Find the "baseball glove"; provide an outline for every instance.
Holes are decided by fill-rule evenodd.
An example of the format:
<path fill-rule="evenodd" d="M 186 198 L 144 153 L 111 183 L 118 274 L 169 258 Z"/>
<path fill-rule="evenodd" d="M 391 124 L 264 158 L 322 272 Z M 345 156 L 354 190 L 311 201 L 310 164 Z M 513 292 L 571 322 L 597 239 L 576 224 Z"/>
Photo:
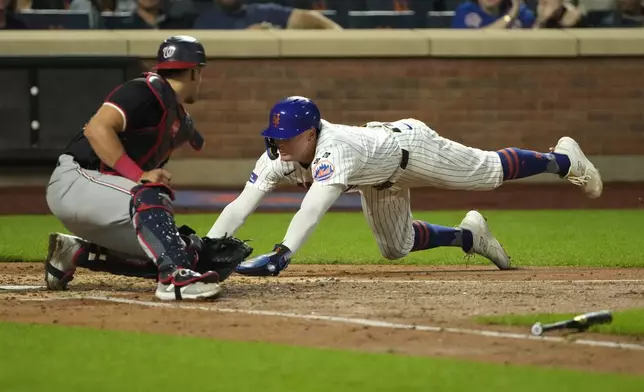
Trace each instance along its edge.
<path fill-rule="evenodd" d="M 179 233 L 183 236 L 190 237 L 196 247 L 192 249 L 198 249 L 199 259 L 195 268 L 196 272 L 203 273 L 209 271 L 214 271 L 218 273 L 220 282 L 222 282 L 229 277 L 238 265 L 242 262 L 253 252 L 253 248 L 249 246 L 246 242 L 232 236 L 225 235 L 222 237 L 213 239 L 208 237 L 199 238 L 195 236 L 194 230 L 185 225 L 179 228 Z M 195 242 L 199 242 L 198 246 Z"/>

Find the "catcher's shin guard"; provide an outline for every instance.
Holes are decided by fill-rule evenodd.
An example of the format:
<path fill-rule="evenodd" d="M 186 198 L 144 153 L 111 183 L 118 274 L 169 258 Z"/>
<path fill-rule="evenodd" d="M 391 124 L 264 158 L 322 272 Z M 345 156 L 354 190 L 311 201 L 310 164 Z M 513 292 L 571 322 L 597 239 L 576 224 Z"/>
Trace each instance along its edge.
<path fill-rule="evenodd" d="M 148 256 L 157 265 L 160 276 L 167 276 L 173 273 L 178 268 L 192 269 L 195 261 L 194 255 L 188 252 L 174 221 L 172 202 L 174 198 L 173 192 L 166 185 L 153 183 L 145 183 L 132 188 L 131 214 L 139 243 Z"/>

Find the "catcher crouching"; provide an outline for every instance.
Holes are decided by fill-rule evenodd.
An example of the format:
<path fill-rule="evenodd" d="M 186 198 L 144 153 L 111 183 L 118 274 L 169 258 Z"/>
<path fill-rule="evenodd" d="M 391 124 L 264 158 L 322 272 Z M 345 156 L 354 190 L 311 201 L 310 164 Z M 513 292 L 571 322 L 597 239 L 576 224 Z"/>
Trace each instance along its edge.
<path fill-rule="evenodd" d="M 194 231 L 186 227 L 179 231 L 174 221 L 172 175 L 165 167 L 175 150 L 187 144 L 197 151 L 203 150 L 205 142 L 185 106 L 196 102 L 206 60 L 205 48 L 193 37 L 180 35 L 170 37 L 161 43 L 157 52 L 157 63 L 153 72 L 147 72 L 118 86 L 112 91 L 83 128 L 72 139 L 61 153 L 46 189 L 46 199 L 51 212 L 73 236 L 56 233 L 50 234 L 48 255 L 45 265 L 45 282 L 49 290 L 64 290 L 78 267 L 121 275 L 157 279 L 156 298 L 163 300 L 205 299 L 217 297 L 221 291 L 220 282 L 228 277 L 236 265 L 253 251 L 246 244 L 232 237 L 222 236 L 215 239 L 203 239 L 194 235 Z"/>

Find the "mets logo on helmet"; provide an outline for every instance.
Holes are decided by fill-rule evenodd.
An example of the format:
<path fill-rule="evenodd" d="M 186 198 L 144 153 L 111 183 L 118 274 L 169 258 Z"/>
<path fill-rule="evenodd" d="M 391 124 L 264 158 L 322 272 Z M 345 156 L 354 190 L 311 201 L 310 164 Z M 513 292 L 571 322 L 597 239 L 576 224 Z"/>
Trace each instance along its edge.
<path fill-rule="evenodd" d="M 313 171 L 313 176 L 315 180 L 319 182 L 328 180 L 332 177 L 335 171 L 334 165 L 330 161 L 326 160 L 322 160 L 316 165 Z"/>
<path fill-rule="evenodd" d="M 278 127 L 280 123 L 280 119 L 281 113 L 274 113 L 272 120 L 272 123 L 274 127 Z"/>

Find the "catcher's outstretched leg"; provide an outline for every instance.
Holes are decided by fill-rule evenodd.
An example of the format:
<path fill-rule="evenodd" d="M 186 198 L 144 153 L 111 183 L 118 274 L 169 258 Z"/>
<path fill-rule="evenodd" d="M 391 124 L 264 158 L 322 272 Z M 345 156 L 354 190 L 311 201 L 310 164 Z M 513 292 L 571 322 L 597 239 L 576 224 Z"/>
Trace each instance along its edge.
<path fill-rule="evenodd" d="M 199 299 L 216 297 L 220 292 L 219 278 L 216 272 L 208 271 L 201 274 L 194 271 L 197 261 L 195 254 L 191 254 L 186 250 L 186 246 L 179 233 L 174 221 L 172 205 L 173 193 L 169 188 L 161 184 L 146 183 L 132 188 L 132 196 L 131 211 L 133 224 L 136 230 L 139 243 L 149 257 L 157 265 L 159 282 L 155 294 L 157 298 L 164 300 Z"/>

